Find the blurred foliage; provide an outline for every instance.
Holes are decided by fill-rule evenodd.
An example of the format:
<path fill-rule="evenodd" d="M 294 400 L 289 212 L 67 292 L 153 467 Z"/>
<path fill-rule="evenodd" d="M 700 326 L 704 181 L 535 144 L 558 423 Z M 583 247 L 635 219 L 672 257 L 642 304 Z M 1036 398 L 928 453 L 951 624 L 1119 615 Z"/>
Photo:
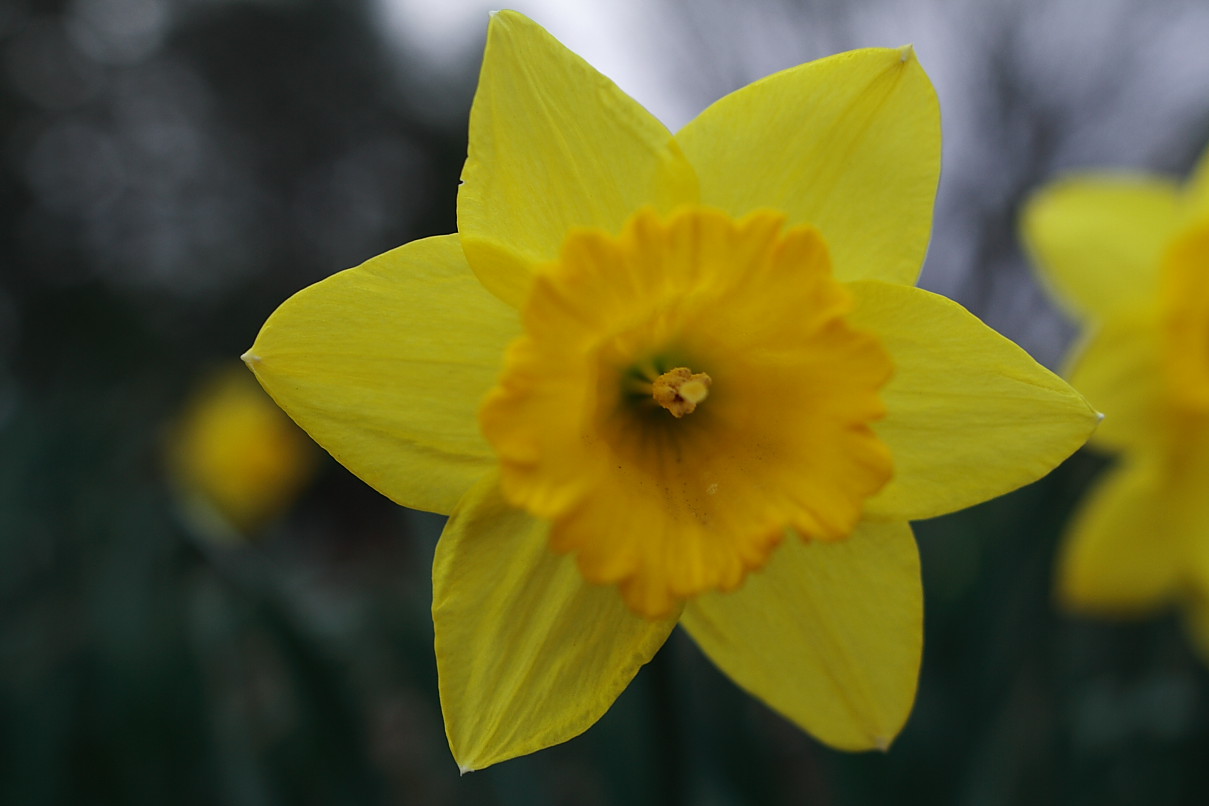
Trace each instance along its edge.
<path fill-rule="evenodd" d="M 398 510 L 327 459 L 307 494 L 254 544 L 218 544 L 180 514 L 165 463 L 163 440 L 199 376 L 241 354 L 272 307 L 308 283 L 415 237 L 451 231 L 474 67 L 443 74 L 383 39 L 371 6 L 348 0 L 71 0 L 13 0 L 0 6 L 0 641 L 0 803 L 29 804 L 712 804 L 1197 804 L 1209 802 L 1209 677 L 1172 618 L 1123 626 L 1076 621 L 1053 612 L 1049 590 L 1054 547 L 1070 508 L 1103 463 L 1081 454 L 1042 483 L 981 507 L 918 526 L 927 594 L 926 647 L 918 706 L 905 732 L 888 754 L 844 755 L 822 747 L 737 691 L 679 633 L 596 728 L 566 745 L 461 778 L 444 744 L 431 643 L 429 562 L 441 519 Z M 1078 154 L 1071 130 L 1132 113 L 1102 93 L 1079 107 L 1039 76 L 1031 30 L 1004 5 L 953 2 L 947 24 L 970 26 L 969 60 L 980 106 L 945 110 L 952 138 L 993 132 L 995 140 L 960 140 L 943 189 L 936 260 L 971 264 L 968 276 L 932 275 L 1009 332 L 1063 334 L 1062 324 L 1025 285 L 1011 231 L 1018 195 Z M 768 19 L 812 22 L 823 49 L 865 44 L 841 3 L 769 3 Z M 1207 72 L 1199 108 L 1148 146 L 1160 168 L 1183 169 L 1205 137 Z M 702 19 L 723 13 L 705 3 L 669 52 L 715 54 Z M 979 177 L 963 169 L 995 147 L 1004 155 Z M 1106 133 L 1087 164 L 1109 164 Z M 944 211 L 960 220 L 960 243 Z M 790 63 L 823 54 L 794 51 Z M 1170 1 L 1159 14 L 1191 7 Z"/>

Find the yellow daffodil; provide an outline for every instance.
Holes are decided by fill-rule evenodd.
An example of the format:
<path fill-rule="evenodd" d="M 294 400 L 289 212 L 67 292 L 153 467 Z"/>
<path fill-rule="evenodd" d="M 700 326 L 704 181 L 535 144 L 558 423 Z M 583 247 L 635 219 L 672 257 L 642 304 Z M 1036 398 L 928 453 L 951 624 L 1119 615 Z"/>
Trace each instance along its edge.
<path fill-rule="evenodd" d="M 564 742 L 597 721 L 679 622 L 727 675 L 815 736 L 846 750 L 887 746 L 904 724 L 914 696 L 923 637 L 918 554 L 908 522 L 965 507 L 1037 479 L 1079 446 L 1094 427 L 1096 415 L 1078 394 L 953 302 L 913 287 L 927 245 L 941 152 L 935 91 L 909 48 L 852 51 L 773 75 L 716 102 L 675 136 L 600 74 L 519 13 L 492 17 L 458 201 L 459 234 L 415 241 L 298 293 L 271 316 L 245 359 L 274 398 L 342 463 L 402 505 L 451 514 L 434 558 L 434 618 L 441 697 L 450 746 L 464 771 Z"/>
<path fill-rule="evenodd" d="M 1065 542 L 1058 575 L 1059 598 L 1072 609 L 1115 615 L 1143 614 L 1187 597 L 1193 606 L 1193 625 L 1209 646 L 1209 392 L 1209 154 L 1186 187 L 1162 177 L 1104 174 L 1069 177 L 1034 196 L 1022 221 L 1026 243 L 1057 296 L 1084 325 L 1086 336 L 1071 365 L 1071 381 L 1108 415 L 1092 443 L 1120 457 L 1094 489 L 1077 514 Z"/>
<path fill-rule="evenodd" d="M 255 535 L 272 519 L 281 514 L 311 478 L 317 466 L 314 446 L 237 365 L 208 375 L 190 397 L 182 413 L 168 434 L 168 463 L 190 521 L 205 537 L 221 540 L 241 540 Z"/>

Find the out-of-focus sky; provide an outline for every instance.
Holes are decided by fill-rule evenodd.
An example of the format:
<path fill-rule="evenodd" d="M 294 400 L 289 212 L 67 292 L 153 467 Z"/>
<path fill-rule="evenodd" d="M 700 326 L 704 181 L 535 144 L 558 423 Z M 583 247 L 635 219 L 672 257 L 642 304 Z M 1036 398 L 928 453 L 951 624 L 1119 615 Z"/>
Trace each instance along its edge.
<path fill-rule="evenodd" d="M 507 4 L 477 0 L 451 0 L 439 3 L 428 0 L 374 0 L 385 30 L 409 48 L 415 48 L 438 69 L 457 70 L 466 62 L 476 63 L 491 10 L 508 7 L 528 15 L 601 71 L 674 129 L 694 114 L 678 92 L 658 47 L 658 31 L 653 28 L 652 4 L 634 0 L 611 0 L 607 3 L 549 0 L 521 0 Z"/>

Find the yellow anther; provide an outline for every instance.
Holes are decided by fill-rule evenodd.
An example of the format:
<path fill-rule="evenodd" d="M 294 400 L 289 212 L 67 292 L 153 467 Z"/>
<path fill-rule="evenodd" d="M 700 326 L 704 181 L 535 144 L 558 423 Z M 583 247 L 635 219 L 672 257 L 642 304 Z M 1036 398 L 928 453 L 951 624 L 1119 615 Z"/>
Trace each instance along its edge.
<path fill-rule="evenodd" d="M 678 367 L 664 373 L 652 382 L 652 395 L 655 401 L 677 418 L 693 412 L 699 403 L 707 398 L 712 380 L 706 373 L 694 373 L 686 367 Z"/>

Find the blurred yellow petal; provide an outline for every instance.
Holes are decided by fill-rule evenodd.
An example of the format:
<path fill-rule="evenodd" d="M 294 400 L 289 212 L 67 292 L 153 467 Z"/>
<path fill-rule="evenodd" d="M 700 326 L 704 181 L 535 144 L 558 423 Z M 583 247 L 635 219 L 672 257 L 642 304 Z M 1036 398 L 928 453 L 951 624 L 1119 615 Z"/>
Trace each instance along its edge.
<path fill-rule="evenodd" d="M 1209 493 L 1209 426 L 1202 420 L 1180 431 L 1177 435 L 1185 452 L 1174 456 L 1167 454 L 1162 496 L 1153 506 L 1164 509 L 1163 521 L 1172 524 L 1170 528 L 1173 539 L 1179 545 L 1182 558 L 1181 579 L 1184 590 L 1209 594 Z"/>
<path fill-rule="evenodd" d="M 1209 591 L 1201 591 L 1196 594 L 1186 598 L 1183 604 L 1183 611 L 1185 619 L 1185 628 L 1190 639 L 1202 662 L 1209 664 Z"/>
<path fill-rule="evenodd" d="M 248 538 L 287 508 L 314 473 L 317 451 L 305 435 L 281 411 L 241 366 L 234 365 L 207 378 L 195 391 L 170 434 L 169 459 L 175 480 L 183 493 L 194 524 L 208 536 L 220 539 Z"/>
<path fill-rule="evenodd" d="M 873 280 L 846 284 L 857 302 L 851 317 L 853 325 L 876 334 L 891 357 L 896 372 L 882 393 L 888 414 L 873 427 L 894 456 L 895 474 L 889 484 L 866 502 L 866 517 L 888 520 L 910 520 L 931 517 L 964 508 L 1028 484 L 1049 472 L 1087 440 L 1099 417 L 1081 395 L 1006 338 L 993 331 L 957 303 L 920 289 Z"/>
<path fill-rule="evenodd" d="M 1139 309 L 1106 320 L 1093 330 L 1085 345 L 1076 350 L 1067 375 L 1072 383 L 1106 417 L 1092 437 L 1091 445 L 1112 449 L 1157 447 L 1165 433 L 1161 333 L 1156 309 Z"/>
<path fill-rule="evenodd" d="M 667 638 L 677 618 L 653 621 L 636 616 L 624 603 L 615 587 L 587 585 L 571 558 L 554 554 L 549 548 L 548 525 L 507 504 L 498 491 L 498 479 L 492 475 L 474 487 L 456 509 L 440 539 L 434 564 L 433 614 L 441 701 L 451 750 L 462 771 L 475 770 L 566 741 L 595 723 Z"/>
<path fill-rule="evenodd" d="M 1177 222 L 1179 189 L 1174 182 L 1157 177 L 1137 176 L 1086 176 L 1070 178 L 1051 185 L 1031 199 L 1023 213 L 1022 226 L 1025 243 L 1046 281 L 1053 287 L 1058 298 L 1077 315 L 1099 318 L 1128 307 L 1154 299 L 1159 291 L 1159 257 Z"/>
<path fill-rule="evenodd" d="M 701 595 L 687 604 L 681 621 L 709 657 L 737 683 L 828 745 L 847 750 L 886 749 L 902 728 L 914 700 L 922 646 L 922 598 L 918 552 L 909 526 L 904 523 L 866 523 L 846 541 L 826 542 L 788 538 L 763 570 L 750 576 L 737 592 Z"/>
<path fill-rule="evenodd" d="M 515 12 L 503 11 L 492 16 L 479 84 L 471 112 L 469 152 L 458 197 L 459 229 L 467 257 L 485 286 L 513 306 L 521 304 L 535 264 L 555 259 L 569 229 L 576 227 L 598 227 L 615 234 L 635 210 L 647 204 L 665 212 L 678 204 L 696 202 L 696 177 L 666 127 L 606 78 L 532 21 Z"/>
<path fill-rule="evenodd" d="M 1209 575 L 1202 574 L 1183 587 L 1179 600 L 1184 618 L 1185 629 L 1194 647 L 1202 662 L 1209 663 Z M 1209 571 L 1209 568 L 1204 568 L 1203 571 Z"/>
<path fill-rule="evenodd" d="M 1058 569 L 1058 593 L 1061 603 L 1073 610 L 1121 615 L 1146 613 L 1162 605 L 1177 592 L 1178 582 L 1187 565 L 1187 527 L 1197 529 L 1199 525 L 1186 523 L 1185 508 L 1169 494 L 1169 484 L 1156 461 L 1123 463 L 1101 480 L 1082 505 L 1064 543 Z"/>
<path fill-rule="evenodd" d="M 936 93 L 910 47 L 899 49 L 866 49 L 839 54 L 768 76 L 717 101 L 676 135 L 699 177 L 702 203 L 719 206 L 737 218 L 759 207 L 785 211 L 789 225 L 809 223 L 819 228 L 830 247 L 838 280 L 874 278 L 913 285 L 918 275 L 930 237 L 933 203 L 939 175 L 941 141 L 939 108 Z"/>
<path fill-rule="evenodd" d="M 409 507 L 448 513 L 470 486 L 496 463 L 477 426 L 477 409 L 501 369 L 504 347 L 521 330 L 517 313 L 484 290 L 466 264 L 456 235 L 414 241 L 301 291 L 282 304 L 268 320 L 244 359 L 265 388 L 286 412 L 341 463 L 392 500 Z"/>
<path fill-rule="evenodd" d="M 1183 412 L 1203 417 L 1209 415 L 1209 270 L 1209 220 L 1181 231 L 1165 251 L 1161 269 L 1162 273 L 1160 303 L 1162 309 L 1163 365 L 1164 376 L 1172 405 Z"/>

